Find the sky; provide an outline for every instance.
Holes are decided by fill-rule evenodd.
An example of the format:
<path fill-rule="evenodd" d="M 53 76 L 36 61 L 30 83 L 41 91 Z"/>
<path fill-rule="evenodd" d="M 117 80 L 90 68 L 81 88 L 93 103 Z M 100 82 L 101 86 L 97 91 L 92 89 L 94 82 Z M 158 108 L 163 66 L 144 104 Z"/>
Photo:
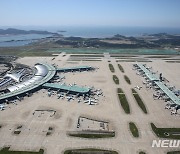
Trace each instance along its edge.
<path fill-rule="evenodd" d="M 159 27 L 173 27 L 180 28 L 180 0 L 0 0 L 0 26 L 128 26 Z"/>

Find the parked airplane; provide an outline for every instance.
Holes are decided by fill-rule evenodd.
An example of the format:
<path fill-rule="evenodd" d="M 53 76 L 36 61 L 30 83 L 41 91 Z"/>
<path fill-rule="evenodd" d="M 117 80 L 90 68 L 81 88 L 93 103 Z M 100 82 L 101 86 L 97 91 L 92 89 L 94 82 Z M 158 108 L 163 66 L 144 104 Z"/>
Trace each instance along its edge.
<path fill-rule="evenodd" d="M 28 93 L 25 94 L 29 97 L 30 97 L 30 94 Z"/>
<path fill-rule="evenodd" d="M 101 91 L 97 91 L 96 94 L 97 96 L 102 95 L 103 95 L 103 92 Z"/>
<path fill-rule="evenodd" d="M 81 101 L 81 99 L 78 99 L 78 103 L 82 102 Z"/>
<path fill-rule="evenodd" d="M 0 109 L 1 111 L 5 110 L 6 105 L 2 104 L 0 104 Z"/>
<path fill-rule="evenodd" d="M 169 102 L 167 105 L 166 103 L 165 109 L 170 109 L 170 105 L 171 105 Z"/>
<path fill-rule="evenodd" d="M 84 103 L 88 103 L 90 105 L 96 105 L 97 103 L 97 101 L 93 99 L 89 98 L 89 99 L 84 101 Z"/>
<path fill-rule="evenodd" d="M 176 96 L 180 96 L 180 90 L 176 90 L 178 91 L 173 91 Z"/>
<path fill-rule="evenodd" d="M 16 98 L 20 101 L 22 100 L 22 97 L 21 99 L 18 95 Z"/>
<path fill-rule="evenodd" d="M 51 97 L 51 94 L 52 96 L 53 91 L 49 91 L 48 94 L 49 97 Z"/>
<path fill-rule="evenodd" d="M 61 80 L 65 79 L 65 76 L 60 76 L 59 79 L 59 81 L 63 81 Z"/>
<path fill-rule="evenodd" d="M 72 96 L 68 96 L 66 97 L 68 101 L 73 100 L 74 100 L 74 97 Z"/>
<path fill-rule="evenodd" d="M 136 85 L 138 86 L 133 87 L 139 90 L 143 87 Z"/>
<path fill-rule="evenodd" d="M 153 87 L 155 91 L 159 90 L 161 89 L 157 86 L 155 86 Z"/>
<path fill-rule="evenodd" d="M 165 96 L 162 98 L 166 101 L 164 102 L 170 101 L 170 98 L 166 96 Z"/>
<path fill-rule="evenodd" d="M 142 82 L 143 84 L 147 84 L 147 82 L 143 81 Z"/>
<path fill-rule="evenodd" d="M 159 93 L 161 96 L 165 96 L 167 94 L 165 92 L 161 91 Z"/>
<path fill-rule="evenodd" d="M 56 93 L 57 95 L 59 93 L 61 89 L 58 89 Z"/>
<path fill-rule="evenodd" d="M 93 99 L 98 101 L 98 98 L 95 98 Z"/>
<path fill-rule="evenodd" d="M 168 86 L 169 90 L 173 91 L 174 89 L 175 91 L 175 86 Z"/>
<path fill-rule="evenodd" d="M 170 110 L 172 110 L 172 111 L 176 109 L 178 106 L 177 104 L 174 104 L 170 105 Z"/>
<path fill-rule="evenodd" d="M 178 107 L 177 106 L 177 104 L 175 104 L 171 103 L 173 104 L 169 103 L 167 105 L 166 103 L 165 109 L 170 109 Z"/>
<path fill-rule="evenodd" d="M 178 105 L 172 108 L 174 109 L 171 111 L 171 115 L 176 114 L 178 114 L 178 110 L 180 109 L 180 105 Z"/>
<path fill-rule="evenodd" d="M 152 69 L 152 67 L 145 67 L 148 69 Z"/>
<path fill-rule="evenodd" d="M 62 93 L 58 94 L 58 98 L 57 96 L 58 99 L 62 98 L 63 100 L 64 96 L 64 93 Z"/>
<path fill-rule="evenodd" d="M 171 115 L 176 114 L 177 114 L 177 111 L 175 110 L 173 111 L 171 111 Z"/>
<path fill-rule="evenodd" d="M 68 96 L 69 92 L 68 90 L 66 93 L 66 96 Z"/>
<path fill-rule="evenodd" d="M 77 98 L 81 95 L 79 93 L 75 95 L 75 98 Z"/>

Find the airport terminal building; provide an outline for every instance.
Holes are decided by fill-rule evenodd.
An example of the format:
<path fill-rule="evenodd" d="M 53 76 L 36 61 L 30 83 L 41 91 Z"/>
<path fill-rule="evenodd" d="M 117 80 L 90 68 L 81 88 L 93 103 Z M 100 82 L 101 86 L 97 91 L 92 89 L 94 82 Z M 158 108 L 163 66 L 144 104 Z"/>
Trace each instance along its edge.
<path fill-rule="evenodd" d="M 63 84 L 64 85 L 57 83 L 48 83 L 57 73 L 58 72 L 67 72 L 80 71 L 84 71 L 93 70 L 94 68 L 90 66 L 75 67 L 69 68 L 56 68 L 55 66 L 47 64 L 48 63 L 37 63 L 32 70 L 34 72 L 31 78 L 21 82 L 20 79 L 25 76 L 29 76 L 27 75 L 29 74 L 25 73 L 23 68 L 19 71 L 15 73 L 7 73 L 4 77 L 2 81 L 0 81 L 0 86 L 6 85 L 9 81 L 13 80 L 15 84 L 7 86 L 4 90 L 1 91 L 0 98 L 0 103 L 2 103 L 10 101 L 14 99 L 20 99 L 21 97 L 28 96 L 32 93 L 42 88 L 45 88 L 56 89 L 60 91 L 75 93 L 84 94 L 89 93 L 90 89 L 89 88 L 74 86 L 76 85 L 70 86 Z"/>

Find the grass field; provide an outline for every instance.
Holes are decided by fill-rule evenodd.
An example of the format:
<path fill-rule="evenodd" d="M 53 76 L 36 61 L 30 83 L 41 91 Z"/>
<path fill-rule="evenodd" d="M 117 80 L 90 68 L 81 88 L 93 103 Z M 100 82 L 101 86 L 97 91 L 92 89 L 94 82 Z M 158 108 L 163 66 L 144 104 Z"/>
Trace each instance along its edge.
<path fill-rule="evenodd" d="M 102 54 L 84 54 L 86 55 L 82 54 L 77 54 L 79 55 L 72 55 L 69 57 L 88 57 L 99 58 L 100 56 L 100 58 L 105 56 Z"/>
<path fill-rule="evenodd" d="M 168 152 L 166 153 L 168 154 L 180 154 L 180 151 L 170 151 Z"/>
<path fill-rule="evenodd" d="M 47 51 L 41 52 L 37 52 L 39 51 L 35 52 L 23 52 L 18 54 L 19 57 L 54 57 L 54 55 L 51 55 L 54 53 L 45 52 Z"/>
<path fill-rule="evenodd" d="M 133 94 L 137 94 L 137 91 L 136 90 L 132 88 L 132 92 Z"/>
<path fill-rule="evenodd" d="M 14 133 L 15 134 L 17 135 L 21 133 L 21 131 L 19 130 L 15 130 Z"/>
<path fill-rule="evenodd" d="M 38 56 L 36 57 L 41 56 L 53 56 L 52 54 L 56 52 L 49 52 L 45 50 L 47 49 L 33 49 L 33 47 L 28 47 L 24 46 L 26 47 L 22 47 L 6 48 L 0 48 L 0 51 L 1 55 L 11 55 L 21 57 L 31 56 L 29 57 Z"/>
<path fill-rule="evenodd" d="M 125 72 L 123 68 L 119 63 L 118 66 L 119 70 L 123 73 Z"/>
<path fill-rule="evenodd" d="M 144 104 L 144 103 L 138 93 L 133 89 L 132 88 L 132 93 L 137 103 L 144 113 L 147 114 L 148 113 L 145 105 Z"/>
<path fill-rule="evenodd" d="M 119 84 L 119 80 L 117 76 L 115 75 L 113 75 L 113 82 L 114 80 L 115 84 Z"/>
<path fill-rule="evenodd" d="M 109 68 L 112 73 L 116 72 L 115 71 L 114 66 L 111 64 L 109 64 Z"/>
<path fill-rule="evenodd" d="M 94 153 L 99 154 L 97 153 L 102 154 L 118 154 L 118 152 L 114 151 L 106 150 L 98 149 L 88 148 L 86 149 L 77 149 L 67 150 L 63 153 L 66 154 L 82 154 L 84 153 L 89 154 L 87 153 L 91 154 L 90 153 L 96 154 Z"/>
<path fill-rule="evenodd" d="M 23 151 L 9 151 L 9 147 L 5 147 L 7 148 L 4 148 L 0 150 L 0 154 L 44 154 L 44 150 L 42 149 L 39 150 L 39 152 L 35 152 Z"/>
<path fill-rule="evenodd" d="M 141 151 L 140 150 L 139 154 L 147 154 L 145 152 Z"/>
<path fill-rule="evenodd" d="M 128 76 L 124 75 L 124 78 L 126 82 L 127 82 L 130 86 L 131 82 Z"/>
<path fill-rule="evenodd" d="M 180 128 L 158 128 L 152 123 L 151 122 L 151 127 L 153 131 L 159 138 L 163 138 L 176 139 L 180 139 Z"/>
<path fill-rule="evenodd" d="M 117 93 L 120 94 L 124 93 L 122 89 L 121 88 L 117 88 Z"/>
<path fill-rule="evenodd" d="M 125 112 L 125 113 L 130 114 L 130 109 L 129 104 L 126 97 L 124 93 L 120 94 L 118 94 L 118 97 L 121 105 Z"/>
<path fill-rule="evenodd" d="M 132 122 L 129 123 L 129 128 L 133 136 L 137 138 L 138 136 L 139 138 L 139 133 L 138 129 L 134 123 Z"/>
<path fill-rule="evenodd" d="M 67 135 L 74 137 L 87 138 L 95 139 L 98 138 L 106 138 L 115 137 L 115 132 L 111 132 L 113 133 L 107 133 L 101 134 L 103 133 L 97 134 L 92 134 L 94 133 L 90 134 L 92 133 L 86 134 L 71 134 L 71 133 Z"/>

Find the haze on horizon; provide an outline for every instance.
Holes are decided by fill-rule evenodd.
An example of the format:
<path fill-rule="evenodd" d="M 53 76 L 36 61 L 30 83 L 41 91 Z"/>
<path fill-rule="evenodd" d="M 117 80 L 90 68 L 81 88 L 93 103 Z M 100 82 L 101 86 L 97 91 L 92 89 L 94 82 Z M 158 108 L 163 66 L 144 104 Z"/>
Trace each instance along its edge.
<path fill-rule="evenodd" d="M 132 26 L 155 27 L 169 27 L 180 28 L 180 22 L 179 18 L 180 12 L 179 5 L 180 7 L 180 0 L 0 0 L 0 27 L 7 26 L 11 27 L 14 26 L 127 26 L 134 27 Z"/>

